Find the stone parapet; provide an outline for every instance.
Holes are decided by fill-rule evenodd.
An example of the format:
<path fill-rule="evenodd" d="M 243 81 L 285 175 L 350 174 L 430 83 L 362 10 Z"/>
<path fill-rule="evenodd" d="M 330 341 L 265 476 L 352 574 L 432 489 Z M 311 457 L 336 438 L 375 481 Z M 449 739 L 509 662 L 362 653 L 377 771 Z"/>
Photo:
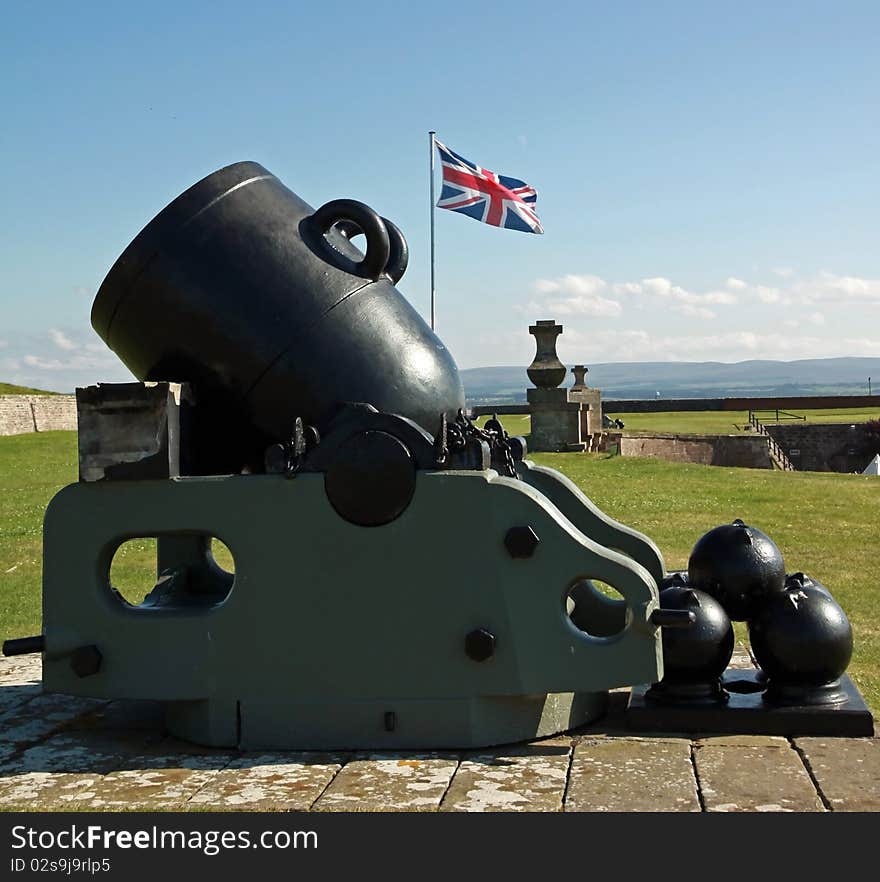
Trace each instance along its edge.
<path fill-rule="evenodd" d="M 0 436 L 58 430 L 77 430 L 77 415 L 75 395 L 0 395 Z"/>
<path fill-rule="evenodd" d="M 873 457 L 875 451 L 869 444 L 869 438 L 863 424 L 855 423 L 791 423 L 787 424 L 765 424 L 766 431 L 786 453 L 796 470 L 836 472 L 845 473 L 862 471 Z"/>
<path fill-rule="evenodd" d="M 762 469 L 771 469 L 773 465 L 770 457 L 768 439 L 761 435 L 715 435 L 669 434 L 648 435 L 623 434 L 620 439 L 619 450 L 622 456 L 654 457 L 677 462 L 686 462 L 720 466 Z"/>

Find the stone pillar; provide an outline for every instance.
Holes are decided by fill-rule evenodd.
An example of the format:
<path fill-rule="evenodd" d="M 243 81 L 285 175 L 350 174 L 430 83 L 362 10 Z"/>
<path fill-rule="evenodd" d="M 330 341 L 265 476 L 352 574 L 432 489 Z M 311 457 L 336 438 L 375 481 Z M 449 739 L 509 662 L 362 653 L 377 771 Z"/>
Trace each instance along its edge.
<path fill-rule="evenodd" d="M 536 322 L 528 331 L 536 338 L 537 349 L 535 358 L 526 372 L 537 388 L 527 389 L 527 398 L 530 406 L 531 426 L 529 449 L 537 451 L 558 451 L 585 450 L 585 445 L 582 439 L 583 404 L 570 398 L 568 390 L 558 387 L 568 372 L 556 354 L 556 339 L 563 331 L 563 327 L 552 320 Z"/>
<path fill-rule="evenodd" d="M 571 369 L 575 377 L 575 381 L 569 392 L 570 400 L 580 402 L 584 407 L 582 423 L 582 439 L 590 445 L 591 450 L 594 446 L 593 441 L 598 440 L 592 436 L 598 436 L 603 432 L 601 396 L 600 390 L 587 386 L 584 381 L 588 368 L 583 365 L 576 365 Z"/>

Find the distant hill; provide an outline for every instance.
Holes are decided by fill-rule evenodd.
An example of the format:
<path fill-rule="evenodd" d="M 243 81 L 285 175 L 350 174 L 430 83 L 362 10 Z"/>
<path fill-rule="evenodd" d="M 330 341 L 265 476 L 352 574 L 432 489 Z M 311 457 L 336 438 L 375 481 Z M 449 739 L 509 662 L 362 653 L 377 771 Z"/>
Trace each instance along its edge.
<path fill-rule="evenodd" d="M 20 394 L 43 395 L 55 395 L 59 393 L 0 382 L 0 395 Z"/>
<path fill-rule="evenodd" d="M 604 398 L 621 399 L 656 398 L 658 392 L 662 398 L 738 397 L 855 394 L 868 394 L 868 377 L 872 378 L 872 392 L 880 393 L 880 358 L 854 358 L 807 359 L 794 361 L 751 360 L 732 364 L 713 362 L 686 363 L 681 362 L 606 363 L 590 365 L 586 382 L 591 386 L 601 388 Z M 528 379 L 525 366 L 501 366 L 461 370 L 468 404 L 519 403 L 526 401 L 525 389 L 533 385 Z M 570 371 L 565 386 L 571 385 L 573 378 Z"/>

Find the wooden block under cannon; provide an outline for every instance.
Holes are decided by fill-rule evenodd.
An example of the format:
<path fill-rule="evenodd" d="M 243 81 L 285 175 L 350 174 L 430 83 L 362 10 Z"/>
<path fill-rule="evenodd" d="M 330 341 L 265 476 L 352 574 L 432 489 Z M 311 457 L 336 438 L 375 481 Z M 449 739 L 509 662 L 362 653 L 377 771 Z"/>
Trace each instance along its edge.
<path fill-rule="evenodd" d="M 133 383 L 102 384 L 76 389 L 78 429 L 79 479 L 86 482 L 113 479 L 131 480 L 176 477 L 181 474 L 181 435 L 187 433 L 187 412 L 191 403 L 188 384 L 163 382 Z"/>

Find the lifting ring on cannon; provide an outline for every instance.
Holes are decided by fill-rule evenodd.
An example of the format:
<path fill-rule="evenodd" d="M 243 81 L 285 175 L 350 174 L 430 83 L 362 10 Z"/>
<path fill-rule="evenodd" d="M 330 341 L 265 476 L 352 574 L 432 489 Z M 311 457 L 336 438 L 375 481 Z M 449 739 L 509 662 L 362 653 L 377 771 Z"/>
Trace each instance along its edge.
<path fill-rule="evenodd" d="M 347 238 L 356 226 L 364 235 L 367 241 L 364 258 L 353 266 L 354 273 L 377 281 L 385 272 L 391 256 L 391 248 L 389 232 L 381 217 L 370 207 L 359 201 L 347 199 L 337 199 L 326 203 L 313 214 L 310 220 L 324 236 L 336 225 L 341 225 Z M 339 253 L 327 242 L 328 250 L 332 256 Z"/>

